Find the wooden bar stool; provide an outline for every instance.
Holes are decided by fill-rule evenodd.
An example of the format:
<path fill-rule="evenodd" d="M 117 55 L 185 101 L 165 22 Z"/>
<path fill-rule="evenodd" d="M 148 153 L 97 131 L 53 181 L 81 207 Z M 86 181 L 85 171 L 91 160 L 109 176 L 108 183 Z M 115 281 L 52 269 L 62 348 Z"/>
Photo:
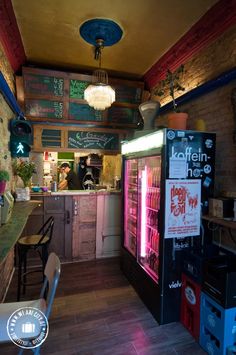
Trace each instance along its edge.
<path fill-rule="evenodd" d="M 17 301 L 20 301 L 22 286 L 23 288 L 23 293 L 25 293 L 26 286 L 38 284 L 40 282 L 27 283 L 27 275 L 34 272 L 42 272 L 42 276 L 43 275 L 45 267 L 48 257 L 48 248 L 52 237 L 54 224 L 54 217 L 50 216 L 47 220 L 36 234 L 22 237 L 18 240 L 17 244 L 18 254 L 18 280 L 17 297 Z M 38 270 L 27 271 L 27 254 L 29 250 L 35 250 L 39 255 L 42 263 L 42 267 Z M 21 272 L 23 267 L 23 273 Z"/>

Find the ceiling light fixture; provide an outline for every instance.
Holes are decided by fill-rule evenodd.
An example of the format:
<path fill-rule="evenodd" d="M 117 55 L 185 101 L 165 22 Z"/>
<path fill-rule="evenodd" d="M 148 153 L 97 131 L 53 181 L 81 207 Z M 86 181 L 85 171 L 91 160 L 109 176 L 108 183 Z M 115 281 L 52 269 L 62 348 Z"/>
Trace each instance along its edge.
<path fill-rule="evenodd" d="M 115 100 L 115 91 L 108 83 L 108 75 L 106 71 L 101 69 L 101 53 L 103 48 L 104 48 L 102 39 L 98 39 L 97 44 L 95 48 L 95 59 L 99 61 L 99 69 L 95 70 L 92 77 L 92 83 L 85 89 L 84 94 L 84 98 L 88 103 L 92 107 L 96 110 L 104 110 L 109 107 Z"/>
<path fill-rule="evenodd" d="M 92 77 L 92 83 L 85 89 L 84 94 L 84 98 L 88 103 L 92 107 L 96 110 L 104 110 L 109 107 L 115 100 L 115 91 L 108 83 L 108 75 L 106 71 L 101 69 L 101 57 L 102 49 L 106 46 L 110 46 L 114 44 L 120 40 L 122 36 L 122 31 L 120 27 L 114 22 L 110 20 L 102 19 L 93 19 L 85 22 L 80 28 L 80 33 L 84 40 L 89 43 L 94 45 L 94 59 L 99 61 L 99 69 L 95 70 Z"/>

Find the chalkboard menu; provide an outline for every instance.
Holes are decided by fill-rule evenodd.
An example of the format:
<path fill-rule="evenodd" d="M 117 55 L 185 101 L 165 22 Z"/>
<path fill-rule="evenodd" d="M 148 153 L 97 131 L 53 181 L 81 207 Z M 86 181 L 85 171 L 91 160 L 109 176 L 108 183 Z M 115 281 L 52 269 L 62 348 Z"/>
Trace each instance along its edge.
<path fill-rule="evenodd" d="M 70 82 L 69 91 L 69 97 L 71 98 L 80 99 L 84 99 L 84 91 L 88 86 L 90 83 L 85 81 L 77 80 L 72 80 L 71 78 Z"/>
<path fill-rule="evenodd" d="M 26 99 L 25 102 L 25 114 L 34 117 L 45 117 L 50 118 L 61 119 L 63 116 L 63 102 L 59 101 L 45 100 L 36 100 Z"/>
<path fill-rule="evenodd" d="M 143 83 L 138 81 L 124 80 L 116 78 L 109 78 L 109 84 L 116 90 L 116 100 L 108 110 L 102 111 L 97 111 L 90 107 L 84 99 L 84 91 L 92 81 L 92 75 L 86 75 L 49 70 L 23 67 L 23 83 L 16 85 L 21 85 L 21 97 L 24 97 L 24 109 L 26 116 L 34 118 L 43 118 L 48 119 L 63 120 L 63 124 L 67 120 L 76 121 L 76 124 L 87 125 L 100 126 L 123 128 L 127 125 L 135 129 L 140 117 L 138 107 L 142 100 Z"/>
<path fill-rule="evenodd" d="M 121 102 L 125 102 L 137 104 L 141 102 L 141 98 L 142 92 L 141 88 L 132 87 L 119 85 L 114 85 L 114 87 L 116 94 L 116 101 Z"/>
<path fill-rule="evenodd" d="M 48 129 L 43 129 L 42 133 L 42 137 L 41 141 L 42 143 L 42 147 L 61 147 L 61 132 L 60 130 Z"/>
<path fill-rule="evenodd" d="M 119 135 L 115 133 L 97 132 L 74 131 L 68 131 L 68 148 L 83 149 L 91 149 L 114 150 L 119 150 Z"/>
<path fill-rule="evenodd" d="M 88 105 L 84 104 L 80 104 L 75 102 L 70 102 L 69 105 L 69 112 L 68 110 L 69 115 L 69 119 L 71 119 L 83 121 L 96 121 L 94 122 L 102 121 L 103 117 L 102 111 L 98 111 L 93 109 L 93 108 Z"/>
<path fill-rule="evenodd" d="M 139 121 L 141 117 L 139 112 L 138 109 L 135 108 L 121 107 L 112 106 L 112 107 L 108 109 L 108 121 L 110 122 L 114 122 L 126 124 L 137 124 Z"/>
<path fill-rule="evenodd" d="M 61 77 L 48 76 L 44 75 L 34 74 L 27 74 L 27 72 L 24 76 L 24 83 L 25 93 L 30 93 L 39 94 L 43 93 L 44 95 L 63 96 L 64 94 L 64 79 Z"/>

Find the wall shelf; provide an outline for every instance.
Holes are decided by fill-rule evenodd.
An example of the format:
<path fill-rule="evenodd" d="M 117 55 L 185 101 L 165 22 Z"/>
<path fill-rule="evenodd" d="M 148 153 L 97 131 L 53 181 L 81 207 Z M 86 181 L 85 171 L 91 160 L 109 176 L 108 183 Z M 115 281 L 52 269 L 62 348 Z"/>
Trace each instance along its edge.
<path fill-rule="evenodd" d="M 214 216 L 205 215 L 201 218 L 207 221 L 211 222 L 230 229 L 235 229 L 236 231 L 236 221 L 223 219 L 223 218 L 214 217 Z"/>

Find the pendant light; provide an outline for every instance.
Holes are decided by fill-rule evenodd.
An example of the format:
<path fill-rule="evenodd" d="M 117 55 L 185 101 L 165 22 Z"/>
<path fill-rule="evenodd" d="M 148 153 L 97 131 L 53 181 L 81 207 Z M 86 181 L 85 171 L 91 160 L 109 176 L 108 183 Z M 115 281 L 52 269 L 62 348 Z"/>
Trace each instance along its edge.
<path fill-rule="evenodd" d="M 101 57 L 102 51 L 105 46 L 110 46 L 116 43 L 121 39 L 123 32 L 118 24 L 113 21 L 106 19 L 93 19 L 85 22 L 80 28 L 80 33 L 83 39 L 87 42 L 94 45 L 95 53 L 94 59 L 99 61 L 99 68 L 93 72 L 92 79 L 92 83 L 85 89 L 84 94 L 84 98 L 88 103 L 88 105 L 92 107 L 96 110 L 104 110 L 109 107 L 115 100 L 115 91 L 108 83 L 108 75 L 106 71 L 101 69 Z"/>
<path fill-rule="evenodd" d="M 99 60 L 99 69 L 95 70 L 92 77 L 92 83 L 85 89 L 84 94 L 84 98 L 88 103 L 92 107 L 96 110 L 104 110 L 109 107 L 115 100 L 115 91 L 108 83 L 108 75 L 106 71 L 101 69 L 101 52 L 104 47 L 102 38 L 97 40 L 97 45 L 95 48 L 95 59 Z"/>

